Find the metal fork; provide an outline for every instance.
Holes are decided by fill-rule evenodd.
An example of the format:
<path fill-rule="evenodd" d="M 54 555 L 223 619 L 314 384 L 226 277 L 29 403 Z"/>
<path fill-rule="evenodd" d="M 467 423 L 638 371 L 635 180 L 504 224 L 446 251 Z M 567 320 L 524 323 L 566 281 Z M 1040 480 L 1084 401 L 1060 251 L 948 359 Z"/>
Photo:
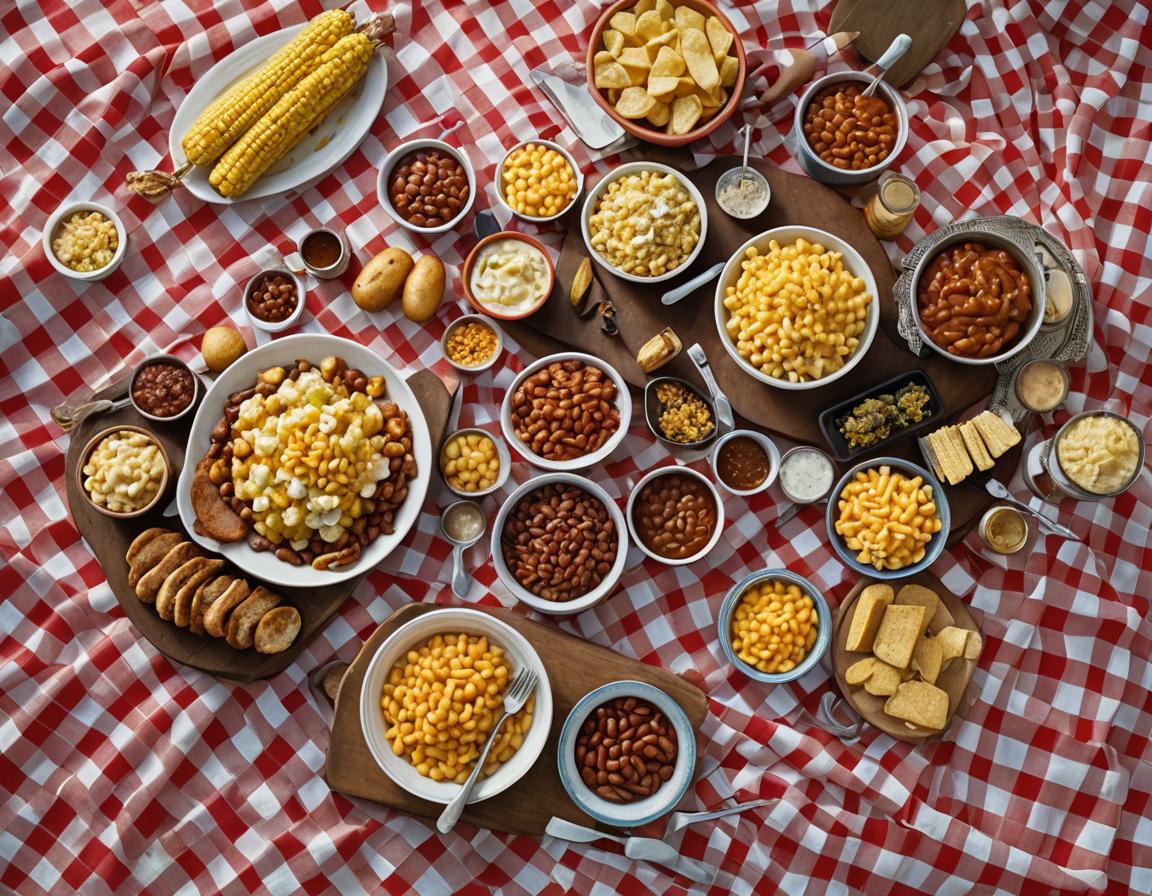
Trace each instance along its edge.
<path fill-rule="evenodd" d="M 459 819 L 481 774 L 489 752 L 502 725 L 508 718 L 521 710 L 535 689 L 538 682 L 538 675 L 529 668 L 522 668 L 515 676 L 504 697 L 504 710 L 489 735 L 470 775 L 457 794 L 446 807 L 437 821 L 437 828 L 442 834 L 451 831 Z"/>
<path fill-rule="evenodd" d="M 675 812 L 671 816 L 664 836 L 667 837 L 687 826 L 695 823 L 712 820 L 758 808 L 778 801 L 777 798 L 755 800 L 726 807 L 717 810 L 693 812 Z"/>

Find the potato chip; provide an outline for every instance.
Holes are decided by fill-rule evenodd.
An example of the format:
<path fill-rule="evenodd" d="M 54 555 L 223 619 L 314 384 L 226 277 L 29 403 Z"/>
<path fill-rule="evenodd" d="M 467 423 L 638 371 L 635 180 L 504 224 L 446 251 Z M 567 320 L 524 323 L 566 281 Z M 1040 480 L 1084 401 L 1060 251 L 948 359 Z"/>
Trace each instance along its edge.
<path fill-rule="evenodd" d="M 694 94 L 678 98 L 673 102 L 670 119 L 668 126 L 668 133 L 675 135 L 685 134 L 692 130 L 702 115 L 702 104 L 700 98 Z"/>
<path fill-rule="evenodd" d="M 734 39 L 733 33 L 716 17 L 714 16 L 707 19 L 705 30 L 714 58 L 718 63 L 726 57 Z"/>
<path fill-rule="evenodd" d="M 631 86 L 623 90 L 615 107 L 618 113 L 626 119 L 642 119 L 648 116 L 657 101 L 639 86 Z"/>
<path fill-rule="evenodd" d="M 663 21 L 658 13 L 654 9 L 638 14 L 635 26 L 635 35 L 646 42 L 665 34 L 662 27 Z"/>
<path fill-rule="evenodd" d="M 606 89 L 619 89 L 627 87 L 631 84 L 631 79 L 625 67 L 618 62 L 613 62 L 594 68 L 594 83 L 597 88 Z"/>
<path fill-rule="evenodd" d="M 639 16 L 643 15 L 646 11 L 654 10 L 656 6 L 656 0 L 638 0 L 632 11 L 634 15 Z"/>
<path fill-rule="evenodd" d="M 624 36 L 619 32 L 612 29 L 607 29 L 603 35 L 603 42 L 606 49 L 609 52 L 615 57 L 621 53 L 625 47 L 625 43 Z"/>
<path fill-rule="evenodd" d="M 677 43 L 679 35 L 673 28 L 647 41 L 644 46 L 652 59 L 657 58 L 660 49 L 664 47 L 671 47 Z"/>
<path fill-rule="evenodd" d="M 609 22 L 610 26 L 625 37 L 634 37 L 636 28 L 636 17 L 633 13 L 627 12 L 621 12 L 613 15 Z"/>
<path fill-rule="evenodd" d="M 675 96 L 680 97 L 694 95 L 698 93 L 698 88 L 696 84 L 690 77 L 685 75 L 678 78 L 679 84 L 675 92 Z"/>
<path fill-rule="evenodd" d="M 660 49 L 651 69 L 651 77 L 670 77 L 677 78 L 685 73 L 686 67 L 683 57 L 673 49 L 665 46 Z"/>
<path fill-rule="evenodd" d="M 692 79 L 704 91 L 710 91 L 720 84 L 719 73 L 711 53 L 711 49 L 706 36 L 702 30 L 690 28 L 683 31 L 681 35 L 681 51 Z"/>
<path fill-rule="evenodd" d="M 654 76 L 649 78 L 647 85 L 647 91 L 653 98 L 672 100 L 674 92 L 679 85 L 679 79 L 675 77 L 656 77 Z"/>
<path fill-rule="evenodd" d="M 736 57 L 728 56 L 721 62 L 719 70 L 721 85 L 726 88 L 730 88 L 735 85 L 739 71 L 739 61 Z"/>
<path fill-rule="evenodd" d="M 673 21 L 675 17 L 675 10 L 669 0 L 657 0 L 655 9 L 664 21 Z"/>
<path fill-rule="evenodd" d="M 622 90 L 613 88 L 606 91 L 606 95 L 610 104 L 614 106 L 618 101 Z"/>
<path fill-rule="evenodd" d="M 645 49 L 638 47 L 630 47 L 623 50 L 617 58 L 617 62 L 627 68 L 641 70 L 646 76 L 652 64 Z"/>
<path fill-rule="evenodd" d="M 606 50 L 602 50 L 594 53 L 593 62 L 594 70 L 602 66 L 607 65 L 615 61 L 615 58 L 612 53 Z"/>
<path fill-rule="evenodd" d="M 680 6 L 675 9 L 674 17 L 677 27 L 682 31 L 689 29 L 699 29 L 702 34 L 706 26 L 706 21 L 704 15 L 697 11 L 687 6 Z"/>
<path fill-rule="evenodd" d="M 654 127 L 664 127 L 670 119 L 670 104 L 666 102 L 657 101 L 650 112 L 648 114 L 647 119 Z"/>

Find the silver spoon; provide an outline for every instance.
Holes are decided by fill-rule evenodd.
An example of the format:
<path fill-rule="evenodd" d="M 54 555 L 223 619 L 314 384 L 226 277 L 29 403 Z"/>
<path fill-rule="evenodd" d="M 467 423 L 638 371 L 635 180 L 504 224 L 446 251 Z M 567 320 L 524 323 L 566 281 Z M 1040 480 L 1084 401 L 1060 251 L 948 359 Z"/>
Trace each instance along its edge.
<path fill-rule="evenodd" d="M 747 172 L 747 165 L 750 147 L 751 133 L 751 128 L 750 124 L 746 124 L 740 129 L 744 136 L 744 143 L 740 178 L 739 185 L 744 182 Z"/>
<path fill-rule="evenodd" d="M 470 586 L 470 578 L 464 567 L 464 551 L 479 541 L 486 531 L 487 521 L 482 509 L 475 501 L 461 500 L 450 505 L 443 511 L 440 522 L 443 534 L 454 545 L 453 556 L 452 588 L 455 595 L 462 599 L 467 596 Z"/>
<path fill-rule="evenodd" d="M 77 405 L 64 403 L 51 408 L 51 416 L 56 423 L 63 431 L 68 432 L 89 416 L 96 414 L 103 414 L 119 410 L 131 404 L 131 397 L 127 397 L 114 401 L 103 399 L 97 400 Z"/>

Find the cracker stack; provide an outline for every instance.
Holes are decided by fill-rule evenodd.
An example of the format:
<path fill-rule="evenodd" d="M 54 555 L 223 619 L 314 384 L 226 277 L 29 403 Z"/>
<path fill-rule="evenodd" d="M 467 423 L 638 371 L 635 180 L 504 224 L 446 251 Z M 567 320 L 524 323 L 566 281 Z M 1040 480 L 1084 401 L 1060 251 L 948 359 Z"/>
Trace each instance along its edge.
<path fill-rule="evenodd" d="M 937 476 L 951 485 L 958 485 L 976 469 L 985 471 L 993 468 L 996 459 L 1020 442 L 1021 437 L 1016 428 L 991 411 L 985 411 L 962 424 L 943 427 L 920 439 L 921 448 Z"/>

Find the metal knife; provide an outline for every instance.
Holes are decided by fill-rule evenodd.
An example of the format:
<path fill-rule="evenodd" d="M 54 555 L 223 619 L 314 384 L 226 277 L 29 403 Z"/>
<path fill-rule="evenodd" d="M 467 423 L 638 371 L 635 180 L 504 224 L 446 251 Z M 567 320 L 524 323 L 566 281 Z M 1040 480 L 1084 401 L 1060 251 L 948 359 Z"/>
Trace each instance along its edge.
<path fill-rule="evenodd" d="M 602 111 L 585 89 L 569 83 L 545 68 L 539 68 L 529 71 L 530 78 L 545 94 L 563 115 L 583 143 L 596 150 L 602 149 L 624 138 L 627 134 L 620 126 Z"/>
<path fill-rule="evenodd" d="M 692 345 L 686 353 L 696 365 L 709 389 L 711 399 L 716 409 L 717 417 L 722 427 L 730 430 L 734 428 L 734 415 L 730 401 L 720 389 L 711 369 L 705 353 L 701 346 L 697 343 Z"/>
<path fill-rule="evenodd" d="M 728 262 L 722 260 L 681 285 L 665 292 L 662 298 L 662 305 L 672 305 L 689 295 L 696 290 L 718 277 Z"/>

